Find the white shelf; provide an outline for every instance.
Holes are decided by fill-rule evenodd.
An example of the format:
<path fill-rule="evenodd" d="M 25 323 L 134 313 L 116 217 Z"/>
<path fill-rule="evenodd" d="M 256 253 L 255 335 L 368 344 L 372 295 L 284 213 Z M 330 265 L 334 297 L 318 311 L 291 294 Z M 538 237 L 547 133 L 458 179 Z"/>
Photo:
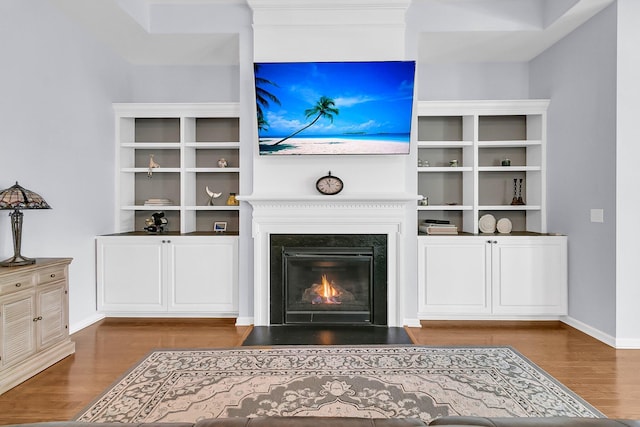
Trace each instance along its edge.
<path fill-rule="evenodd" d="M 240 168 L 236 167 L 228 167 L 224 168 L 216 167 L 213 167 L 209 168 L 186 168 L 185 170 L 186 172 L 203 173 L 238 173 L 240 172 Z"/>
<path fill-rule="evenodd" d="M 240 142 L 189 142 L 184 144 L 187 148 L 206 149 L 210 149 L 214 150 L 219 149 L 240 149 Z"/>
<path fill-rule="evenodd" d="M 454 148 L 452 149 L 458 148 L 469 147 L 473 146 L 473 141 L 418 141 L 418 147 L 421 148 Z"/>
<path fill-rule="evenodd" d="M 542 145 L 542 140 L 510 140 L 508 141 L 479 141 L 477 146 L 481 148 L 486 147 L 520 147 L 537 146 Z"/>
<path fill-rule="evenodd" d="M 454 173 L 469 172 L 473 171 L 473 167 L 465 166 L 451 167 L 447 166 L 439 167 L 434 167 L 429 166 L 429 167 L 417 167 L 418 172 L 423 173 L 443 172 L 446 173 Z"/>
<path fill-rule="evenodd" d="M 182 145 L 178 142 L 173 143 L 155 142 L 129 142 L 125 143 L 121 143 L 120 147 L 124 148 L 145 149 L 180 149 Z"/>
<path fill-rule="evenodd" d="M 239 211 L 239 206 L 235 206 L 221 205 L 217 206 L 215 205 L 213 206 L 186 206 L 183 208 L 187 211 Z M 225 201 L 224 200 L 220 203 L 224 203 Z"/>
<path fill-rule="evenodd" d="M 123 173 L 149 173 L 149 167 L 136 167 L 134 168 L 122 168 L 120 171 Z M 178 168 L 151 168 L 152 174 L 159 173 L 180 173 L 182 169 Z"/>
<path fill-rule="evenodd" d="M 180 206 L 174 205 L 152 205 L 154 206 L 148 205 L 128 205 L 126 206 L 121 206 L 120 209 L 127 211 L 137 211 L 135 210 L 144 211 L 156 211 L 160 210 L 165 211 L 176 211 L 180 210 Z"/>
<path fill-rule="evenodd" d="M 420 211 L 468 211 L 473 210 L 473 206 L 469 205 L 431 205 L 423 206 L 421 205 L 416 208 Z"/>
<path fill-rule="evenodd" d="M 537 211 L 541 210 L 541 205 L 481 205 L 477 207 L 479 211 Z"/>
<path fill-rule="evenodd" d="M 478 169 L 479 172 L 524 172 L 537 171 L 541 171 L 542 168 L 539 166 L 479 166 Z"/>

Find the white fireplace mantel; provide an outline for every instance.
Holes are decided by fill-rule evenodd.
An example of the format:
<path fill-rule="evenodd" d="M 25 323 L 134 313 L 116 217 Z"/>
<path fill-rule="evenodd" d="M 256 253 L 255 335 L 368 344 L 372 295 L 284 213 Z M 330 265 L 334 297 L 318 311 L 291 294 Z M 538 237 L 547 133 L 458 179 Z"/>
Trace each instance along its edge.
<path fill-rule="evenodd" d="M 406 232 L 403 227 L 406 222 L 407 205 L 414 206 L 420 196 L 400 193 L 393 194 L 350 194 L 329 196 L 313 195 L 259 195 L 237 196 L 238 200 L 249 203 L 253 206 L 252 231 L 254 242 L 254 325 L 259 326 L 268 326 L 269 322 L 270 234 L 387 234 L 387 252 L 388 326 L 393 327 L 403 326 L 402 290 L 404 266 L 402 250 Z"/>

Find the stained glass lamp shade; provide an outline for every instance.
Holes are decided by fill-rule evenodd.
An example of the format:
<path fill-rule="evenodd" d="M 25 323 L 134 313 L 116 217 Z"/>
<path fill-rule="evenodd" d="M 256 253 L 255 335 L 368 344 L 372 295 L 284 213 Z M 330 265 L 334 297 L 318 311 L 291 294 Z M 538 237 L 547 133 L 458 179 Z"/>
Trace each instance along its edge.
<path fill-rule="evenodd" d="M 23 214 L 20 210 L 27 209 L 50 209 L 48 203 L 38 194 L 22 187 L 17 183 L 13 186 L 8 188 L 0 192 L 0 209 L 5 210 L 14 210 L 10 213 L 14 247 L 14 256 L 4 261 L 0 262 L 0 266 L 9 266 L 7 267 L 26 265 L 35 263 L 35 259 L 28 258 L 21 255 L 21 242 Z"/>

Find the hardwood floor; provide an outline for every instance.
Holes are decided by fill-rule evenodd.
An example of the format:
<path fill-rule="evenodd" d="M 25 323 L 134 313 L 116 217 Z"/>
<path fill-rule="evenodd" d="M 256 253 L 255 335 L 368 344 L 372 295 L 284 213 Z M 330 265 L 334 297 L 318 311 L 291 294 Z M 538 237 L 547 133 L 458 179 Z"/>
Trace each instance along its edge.
<path fill-rule="evenodd" d="M 250 331 L 250 327 L 235 327 L 232 320 L 216 320 L 106 319 L 73 335 L 72 339 L 76 344 L 76 353 L 0 396 L 0 424 L 71 419 L 151 350 L 159 348 L 218 348 L 239 346 Z M 616 350 L 572 328 L 557 322 L 423 322 L 423 328 L 406 328 L 416 345 L 508 345 L 514 348 L 582 397 L 609 417 L 640 419 L 640 350 Z"/>

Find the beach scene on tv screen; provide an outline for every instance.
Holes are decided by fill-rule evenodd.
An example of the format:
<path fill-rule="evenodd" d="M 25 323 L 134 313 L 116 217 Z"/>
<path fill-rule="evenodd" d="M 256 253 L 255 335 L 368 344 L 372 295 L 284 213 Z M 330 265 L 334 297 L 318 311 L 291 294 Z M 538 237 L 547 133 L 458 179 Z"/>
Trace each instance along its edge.
<path fill-rule="evenodd" d="M 258 63 L 254 64 L 259 151 L 261 155 L 355 154 L 409 154 L 414 85 L 415 65 L 413 61 L 389 61 L 385 62 L 336 62 Z"/>

